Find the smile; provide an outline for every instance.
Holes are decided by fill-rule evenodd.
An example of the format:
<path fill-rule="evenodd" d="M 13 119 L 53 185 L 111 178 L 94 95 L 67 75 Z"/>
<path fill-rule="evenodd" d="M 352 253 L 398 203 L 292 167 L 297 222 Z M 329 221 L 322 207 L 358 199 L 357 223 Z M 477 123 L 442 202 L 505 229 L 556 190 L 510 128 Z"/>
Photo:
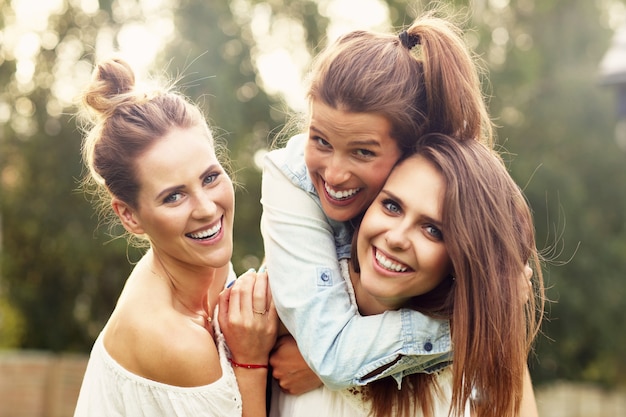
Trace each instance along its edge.
<path fill-rule="evenodd" d="M 213 237 L 219 233 L 222 227 L 222 222 L 220 221 L 214 226 L 205 230 L 197 232 L 187 234 L 185 235 L 191 238 L 200 240 L 205 239 L 209 239 Z"/>
<path fill-rule="evenodd" d="M 393 261 L 386 257 L 379 251 L 375 249 L 375 258 L 379 265 L 383 268 L 392 272 L 406 272 L 409 268 L 408 266 Z"/>
<path fill-rule="evenodd" d="M 326 182 L 324 182 L 324 186 L 327 193 L 330 197 L 336 200 L 344 200 L 349 198 L 353 196 L 359 192 L 361 188 L 356 188 L 345 190 L 336 191 L 329 186 Z"/>

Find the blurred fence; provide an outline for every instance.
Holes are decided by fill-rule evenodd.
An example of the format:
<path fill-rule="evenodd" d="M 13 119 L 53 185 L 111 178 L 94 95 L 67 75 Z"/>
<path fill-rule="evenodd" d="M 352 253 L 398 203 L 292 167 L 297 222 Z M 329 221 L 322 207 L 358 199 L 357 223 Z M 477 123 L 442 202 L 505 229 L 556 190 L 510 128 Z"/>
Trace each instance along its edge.
<path fill-rule="evenodd" d="M 557 382 L 548 385 L 537 387 L 535 393 L 540 417 L 626 417 L 626 389 L 608 391 L 592 385 L 566 382 Z"/>
<path fill-rule="evenodd" d="M 72 417 L 87 361 L 87 355 L 73 355 L 65 354 L 59 355 L 43 352 L 4 352 L 0 351 L 0 417 Z"/>
<path fill-rule="evenodd" d="M 54 354 L 44 352 L 0 351 L 0 417 L 72 417 L 78 393 L 87 361 L 87 355 Z M 560 382 L 536 388 L 536 397 L 540 417 L 611 417 L 626 416 L 626 390 L 609 392 L 593 386 Z"/>

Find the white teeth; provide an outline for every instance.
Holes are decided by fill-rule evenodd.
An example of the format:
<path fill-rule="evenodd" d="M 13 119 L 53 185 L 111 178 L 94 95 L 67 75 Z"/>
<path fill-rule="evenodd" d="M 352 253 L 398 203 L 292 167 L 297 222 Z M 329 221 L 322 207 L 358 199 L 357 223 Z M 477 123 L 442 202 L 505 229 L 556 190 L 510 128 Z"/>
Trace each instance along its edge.
<path fill-rule="evenodd" d="M 191 238 L 198 239 L 205 239 L 213 236 L 218 233 L 221 229 L 221 222 L 218 223 L 218 224 L 211 228 L 200 232 L 188 234 Z"/>
<path fill-rule="evenodd" d="M 400 264 L 394 262 L 387 258 L 378 251 L 376 251 L 375 254 L 376 259 L 380 265 L 389 270 L 395 272 L 405 272 L 409 269 L 407 267 Z"/>
<path fill-rule="evenodd" d="M 328 194 L 334 199 L 335 199 L 339 200 L 348 198 L 352 196 L 357 193 L 360 189 L 361 188 L 355 188 L 347 190 L 340 191 L 336 191 L 331 188 L 328 184 L 324 183 L 325 188 Z"/>

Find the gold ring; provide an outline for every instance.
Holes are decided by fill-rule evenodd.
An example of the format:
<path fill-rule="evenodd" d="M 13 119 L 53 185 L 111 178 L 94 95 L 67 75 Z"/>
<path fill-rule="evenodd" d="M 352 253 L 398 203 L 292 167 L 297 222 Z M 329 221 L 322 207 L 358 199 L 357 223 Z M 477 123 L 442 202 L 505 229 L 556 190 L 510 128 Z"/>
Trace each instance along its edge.
<path fill-rule="evenodd" d="M 266 314 L 267 310 L 261 311 L 263 312 L 259 311 L 258 311 L 253 308 L 253 310 L 252 308 L 253 313 L 257 314 L 262 315 Z"/>

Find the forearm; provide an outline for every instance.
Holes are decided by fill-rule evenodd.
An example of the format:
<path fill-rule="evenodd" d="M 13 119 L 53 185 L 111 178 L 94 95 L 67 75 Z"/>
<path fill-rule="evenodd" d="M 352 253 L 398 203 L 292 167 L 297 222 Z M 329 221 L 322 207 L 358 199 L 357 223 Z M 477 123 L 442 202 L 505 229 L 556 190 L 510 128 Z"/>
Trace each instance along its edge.
<path fill-rule="evenodd" d="M 271 297 L 267 280 L 267 274 L 248 271 L 241 276 L 220 293 L 218 315 L 215 330 L 217 340 L 223 355 L 227 356 L 237 380 L 237 383 L 242 400 L 242 413 L 244 417 L 257 416 L 261 417 L 266 415 L 266 388 L 268 373 L 269 354 L 275 344 L 278 325 L 278 318 Z M 257 313 L 260 307 L 265 309 L 262 313 Z M 228 353 L 224 344 L 224 340 L 228 345 Z"/>
<path fill-rule="evenodd" d="M 234 371 L 237 381 L 242 400 L 242 417 L 266 417 L 266 400 L 267 368 L 260 368 L 250 369 L 238 367 L 234 367 Z"/>
<path fill-rule="evenodd" d="M 524 383 L 523 388 L 522 399 L 520 408 L 519 417 L 538 417 L 538 411 L 533 387 L 532 382 L 528 368 L 526 368 L 524 378 Z"/>
<path fill-rule="evenodd" d="M 446 364 L 450 350 L 448 322 L 440 322 L 421 316 L 422 321 L 418 324 L 411 316 L 414 312 L 407 310 L 388 312 L 382 315 L 363 317 L 359 315 L 355 308 L 350 306 L 347 291 L 344 286 L 338 285 L 310 296 L 310 291 L 302 289 L 299 298 L 301 303 L 277 306 L 278 314 L 288 319 L 290 329 L 307 363 L 326 385 L 333 389 L 364 384 L 374 379 L 412 368 L 414 372 L 420 372 L 431 367 L 436 367 L 440 359 Z M 380 370 L 393 363 L 394 367 L 382 374 Z M 336 311 L 338 305 L 344 305 L 345 311 Z M 275 300 L 281 297 L 278 290 Z M 288 295 L 288 299 L 297 298 Z"/>

